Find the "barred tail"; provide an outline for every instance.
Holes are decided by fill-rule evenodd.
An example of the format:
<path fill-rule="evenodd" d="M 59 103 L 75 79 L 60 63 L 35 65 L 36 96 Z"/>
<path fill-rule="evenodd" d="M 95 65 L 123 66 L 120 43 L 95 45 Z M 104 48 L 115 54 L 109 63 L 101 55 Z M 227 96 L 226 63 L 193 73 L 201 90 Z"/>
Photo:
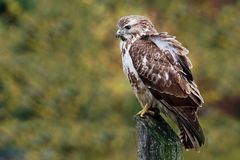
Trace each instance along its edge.
<path fill-rule="evenodd" d="M 190 107 L 179 107 L 175 113 L 176 113 L 178 125 L 180 130 L 180 139 L 186 149 L 193 149 L 197 150 L 204 144 L 205 140 L 204 134 L 202 129 L 199 123 L 198 118 L 196 114 L 196 108 Z"/>

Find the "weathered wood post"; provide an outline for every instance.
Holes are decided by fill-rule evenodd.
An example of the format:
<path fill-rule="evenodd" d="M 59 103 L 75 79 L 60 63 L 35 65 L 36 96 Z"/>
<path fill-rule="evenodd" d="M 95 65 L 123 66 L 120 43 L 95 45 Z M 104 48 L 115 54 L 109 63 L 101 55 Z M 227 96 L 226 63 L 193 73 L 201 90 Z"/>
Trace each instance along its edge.
<path fill-rule="evenodd" d="M 152 117 L 153 116 L 144 115 L 144 117 L 136 116 L 136 127 L 137 131 L 138 143 L 137 150 L 138 160 L 183 160 L 183 152 L 181 143 L 177 135 L 176 134 L 160 115 Z"/>

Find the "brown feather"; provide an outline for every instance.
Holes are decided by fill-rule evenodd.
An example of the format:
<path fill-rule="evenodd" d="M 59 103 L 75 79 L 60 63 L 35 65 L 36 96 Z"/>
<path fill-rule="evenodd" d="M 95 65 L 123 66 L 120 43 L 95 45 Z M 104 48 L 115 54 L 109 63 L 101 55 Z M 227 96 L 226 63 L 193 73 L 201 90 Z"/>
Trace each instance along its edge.
<path fill-rule="evenodd" d="M 181 74 L 185 73 L 183 67 L 178 63 L 175 64 L 174 60 L 171 58 L 170 53 L 161 51 L 152 41 L 145 39 L 141 39 L 143 40 L 138 40 L 134 43 L 130 49 L 130 54 L 132 58 L 133 64 L 140 76 L 142 80 L 145 85 L 149 86 L 151 92 L 157 99 L 161 97 L 165 99 L 170 105 L 177 106 L 187 105 L 191 106 L 195 106 L 197 107 L 201 105 L 202 99 L 200 94 L 196 86 L 192 84 L 191 79 L 189 81 L 187 78 L 187 74 Z M 145 66 L 143 63 L 145 60 Z"/>

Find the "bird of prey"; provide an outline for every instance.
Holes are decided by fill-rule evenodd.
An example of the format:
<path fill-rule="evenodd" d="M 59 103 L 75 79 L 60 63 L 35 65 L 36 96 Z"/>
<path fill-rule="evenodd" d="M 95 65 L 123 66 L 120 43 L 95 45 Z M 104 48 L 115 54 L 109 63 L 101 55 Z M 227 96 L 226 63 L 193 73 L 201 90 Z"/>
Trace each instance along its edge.
<path fill-rule="evenodd" d="M 203 145 L 205 140 L 203 132 L 198 120 L 197 113 L 198 108 L 202 106 L 203 99 L 195 83 L 190 69 L 192 66 L 191 62 L 187 55 L 189 51 L 181 45 L 181 43 L 175 39 L 175 36 L 171 36 L 166 32 L 158 32 L 150 20 L 144 16 L 134 15 L 121 17 L 117 24 L 118 28 L 116 33 L 116 37 L 121 39 L 120 44 L 120 49 L 122 53 L 122 58 L 123 70 L 127 77 L 131 85 L 133 90 L 143 109 L 137 114 L 143 117 L 147 113 L 153 114 L 156 109 L 168 116 L 177 124 L 180 130 L 180 139 L 186 149 L 194 149 L 196 150 Z"/>

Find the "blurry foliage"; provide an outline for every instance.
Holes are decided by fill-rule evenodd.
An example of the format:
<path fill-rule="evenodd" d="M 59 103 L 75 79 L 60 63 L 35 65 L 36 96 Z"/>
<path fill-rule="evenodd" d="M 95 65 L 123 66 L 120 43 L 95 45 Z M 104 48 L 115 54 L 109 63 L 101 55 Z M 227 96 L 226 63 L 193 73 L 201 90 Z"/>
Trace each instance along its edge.
<path fill-rule="evenodd" d="M 101 160 L 110 159 L 114 160 L 131 159 L 136 159 L 136 147 L 134 123 L 133 115 L 141 108 L 132 93 L 127 81 L 122 73 L 119 46 L 119 42 L 115 39 L 116 23 L 122 15 L 137 14 L 148 16 L 154 23 L 159 31 L 166 31 L 176 36 L 190 51 L 190 56 L 194 65 L 193 72 L 206 103 L 216 107 L 225 97 L 239 97 L 240 89 L 239 76 L 240 61 L 239 57 L 240 27 L 240 21 L 239 12 L 240 2 L 236 0 L 196 1 L 185 0 L 179 1 L 175 0 L 163 1 L 155 0 L 151 1 L 81 0 L 66 1 L 62 0 L 0 0 L 0 110 L 0 159 L 53 160 L 78 159 L 85 160 Z M 240 144 L 239 139 L 240 131 L 239 122 L 221 114 L 209 112 L 202 120 L 207 137 L 207 141 L 200 154 L 193 152 L 186 153 L 186 159 L 239 159 L 238 152 Z M 237 107 L 238 103 L 231 103 Z M 226 106 L 218 105 L 222 107 L 229 108 Z"/>

